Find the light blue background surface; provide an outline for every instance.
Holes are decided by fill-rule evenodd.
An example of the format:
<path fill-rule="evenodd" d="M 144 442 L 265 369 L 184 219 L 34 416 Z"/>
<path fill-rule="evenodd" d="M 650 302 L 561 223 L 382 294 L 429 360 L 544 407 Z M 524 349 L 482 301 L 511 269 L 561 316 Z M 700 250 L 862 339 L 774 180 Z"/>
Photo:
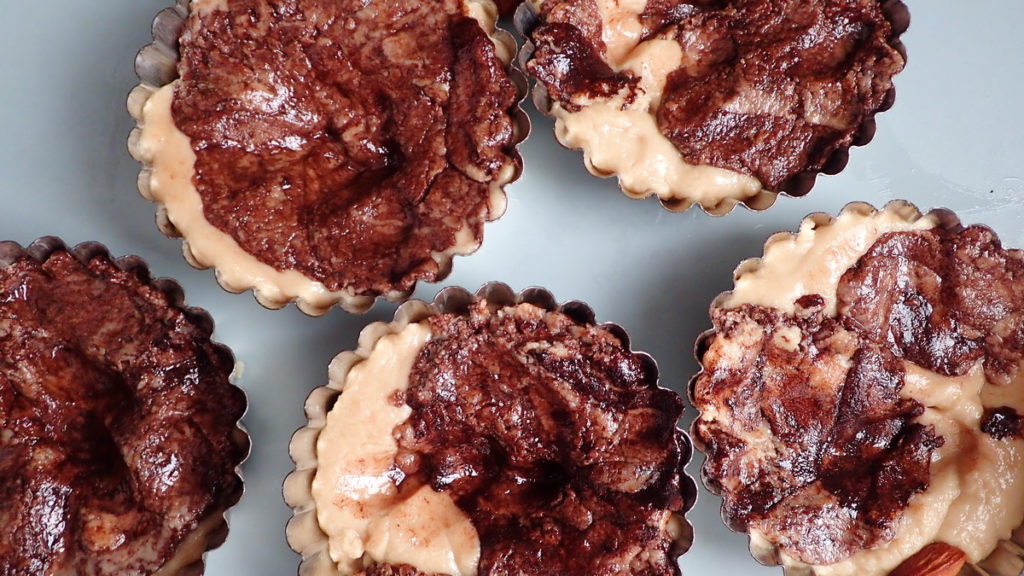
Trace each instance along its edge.
<path fill-rule="evenodd" d="M 763 241 L 771 232 L 793 229 L 809 211 L 837 212 L 848 201 L 861 200 L 880 205 L 893 198 L 907 198 L 925 209 L 943 205 L 956 211 L 966 223 L 983 222 L 995 228 L 1008 246 L 1024 247 L 1024 35 L 1020 34 L 1024 3 L 989 0 L 965 2 L 911 0 L 912 26 L 904 38 L 909 54 L 908 68 L 896 79 L 898 95 L 893 109 L 879 116 L 877 136 L 867 147 L 854 149 L 847 169 L 838 176 L 820 178 L 808 198 L 781 200 L 765 213 L 742 211 L 714 219 L 696 210 L 672 215 L 655 202 L 628 200 L 612 181 L 588 176 L 578 153 L 562 149 L 553 140 L 550 123 L 526 104 L 534 120 L 533 136 L 521 147 L 526 167 L 523 179 L 509 187 L 509 208 L 504 218 L 488 226 L 484 246 L 476 255 L 456 260 L 453 274 L 442 284 L 475 288 L 489 280 L 504 280 L 517 289 L 533 285 L 547 286 L 561 300 L 580 299 L 591 303 L 600 320 L 618 322 L 631 333 L 635 348 L 650 352 L 660 363 L 663 384 L 681 391 L 696 368 L 690 352 L 695 337 L 708 327 L 707 305 L 716 294 L 731 287 L 731 270 L 742 259 L 759 255 Z M 286 546 L 283 530 L 290 513 L 280 497 L 281 482 L 292 467 L 286 451 L 291 433 L 304 423 L 301 404 L 309 391 L 325 382 L 327 363 L 337 352 L 355 347 L 357 333 L 367 322 L 390 319 L 395 305 L 381 304 L 362 317 L 335 310 L 321 319 L 306 317 L 293 307 L 278 311 L 263 310 L 249 294 L 232 295 L 219 290 L 210 271 L 192 270 L 180 256 L 180 242 L 162 237 L 153 223 L 154 208 L 135 189 L 138 166 L 126 153 L 125 140 L 133 124 L 125 109 L 125 98 L 136 82 L 132 65 L 136 51 L 149 42 L 150 21 L 170 0 L 1 1 L 0 36 L 0 237 L 26 243 L 42 235 L 59 235 L 69 243 L 98 239 L 116 254 L 135 253 L 147 259 L 155 275 L 175 277 L 183 284 L 190 304 L 208 309 L 217 322 L 216 338 L 231 347 L 245 368 L 242 384 L 251 401 L 246 423 L 253 437 L 253 453 L 245 468 L 247 493 L 232 514 L 229 541 L 208 557 L 208 576 L 294 574 L 299 559 Z M 703 491 L 690 519 L 696 529 L 696 544 L 682 560 L 684 574 L 782 574 L 780 569 L 760 568 L 746 551 L 746 537 L 730 533 L 719 520 L 719 500 Z M 417 297 L 431 299 L 440 286 L 421 285 Z"/>

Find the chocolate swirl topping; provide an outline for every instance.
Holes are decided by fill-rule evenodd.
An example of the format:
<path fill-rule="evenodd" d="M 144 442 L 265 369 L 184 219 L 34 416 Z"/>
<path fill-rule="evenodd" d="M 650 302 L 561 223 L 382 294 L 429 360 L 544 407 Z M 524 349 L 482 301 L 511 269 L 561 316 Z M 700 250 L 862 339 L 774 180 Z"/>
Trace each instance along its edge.
<path fill-rule="evenodd" d="M 656 37 L 678 42 L 684 55 L 682 65 L 668 75 L 660 105 L 655 112 L 659 129 L 675 146 L 687 162 L 694 165 L 711 165 L 756 177 L 767 190 L 780 191 L 794 187 L 802 175 L 841 167 L 836 153 L 851 147 L 876 113 L 891 104 L 892 77 L 902 69 L 904 60 L 897 47 L 902 24 L 894 25 L 889 14 L 898 3 L 875 0 L 845 0 L 834 2 L 759 0 L 707 0 L 701 1 L 649 0 L 638 18 L 642 28 L 640 41 Z M 580 110 L 588 101 L 623 94 L 627 103 L 635 97 L 637 78 L 630 71 L 617 71 L 607 57 L 600 10 L 595 0 L 544 0 L 540 5 L 540 24 L 529 34 L 537 49 L 528 66 L 554 99 L 569 112 Z"/>
<path fill-rule="evenodd" d="M 654 369 L 603 328 L 581 324 L 558 312 L 547 312 L 527 304 L 491 312 L 483 301 L 473 307 L 469 316 L 441 315 L 429 319 L 433 336 L 415 362 L 406 401 L 413 409 L 410 419 L 396 430 L 403 474 L 421 476 L 436 490 L 447 493 L 471 519 L 481 538 L 480 575 L 620 574 L 627 565 L 631 574 L 679 574 L 676 558 L 680 552 L 670 528 L 671 513 L 683 511 L 680 480 L 687 455 L 684 437 L 675 426 L 683 405 L 676 393 L 656 387 Z"/>
<path fill-rule="evenodd" d="M 202 199 L 205 218 L 261 261 L 279 270 L 296 270 L 332 289 L 370 295 L 409 291 L 417 280 L 435 280 L 447 273 L 433 256 L 469 239 L 468 249 L 480 243 L 484 221 L 499 216 L 491 213 L 491 187 L 514 164 L 512 112 L 519 97 L 491 41 L 459 0 L 424 3 L 408 0 L 318 2 L 314 0 L 230 0 L 227 9 L 192 14 L 181 39 L 180 81 L 171 107 L 175 123 L 190 139 L 197 158 L 194 183 Z"/>
<path fill-rule="evenodd" d="M 174 555 L 180 543 L 210 514 L 220 514 L 239 497 L 242 483 L 235 470 L 246 454 L 236 423 L 246 407 L 242 392 L 227 382 L 235 363 L 227 349 L 210 343 L 210 321 L 180 307 L 173 296 L 151 283 L 146 271 L 126 260 L 116 263 L 97 251 L 82 260 L 62 248 L 40 261 L 24 254 L 0 269 L 0 514 L 0 573 L 15 575 L 87 574 L 127 576 L 153 573 Z"/>
<path fill-rule="evenodd" d="M 716 336 L 701 359 L 705 370 L 694 383 L 693 398 L 702 415 L 694 428 L 708 455 L 706 477 L 724 496 L 724 515 L 735 530 L 757 530 L 801 563 L 829 565 L 893 538 L 894 526 L 913 495 L 928 488 L 931 453 L 944 442 L 932 429 L 913 421 L 925 409 L 919 402 L 901 397 L 906 361 L 945 376 L 965 375 L 980 362 L 990 386 L 1010 386 L 1024 359 L 1024 253 L 1004 249 L 988 228 L 973 227 L 957 230 L 936 229 L 884 234 L 841 278 L 837 292 L 837 317 L 823 316 L 821 295 L 806 295 L 798 300 L 795 314 L 753 305 L 712 310 Z M 980 428 L 997 439 L 1015 433 L 1020 419 L 1005 407 L 989 411 Z"/>

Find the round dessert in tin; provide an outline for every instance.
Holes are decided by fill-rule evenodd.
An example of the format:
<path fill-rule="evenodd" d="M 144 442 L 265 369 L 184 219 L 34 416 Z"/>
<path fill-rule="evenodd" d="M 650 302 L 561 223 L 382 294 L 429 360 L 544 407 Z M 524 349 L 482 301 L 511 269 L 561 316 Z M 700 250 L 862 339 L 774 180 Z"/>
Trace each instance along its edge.
<path fill-rule="evenodd" d="M 228 529 L 223 515 L 241 496 L 242 482 L 237 469 L 248 452 L 248 436 L 236 425 L 247 404 L 241 391 L 227 381 L 235 365 L 228 348 L 210 341 L 213 325 L 207 313 L 184 306 L 180 286 L 166 279 L 152 280 L 144 263 L 134 256 L 113 260 L 102 246 L 91 242 L 68 250 L 58 239 L 44 238 L 25 249 L 11 242 L 0 243 L 0 518 L 0 565 L 6 575 L 88 574 L 101 576 L 194 575 L 203 573 L 203 553 L 222 542 Z"/>
<path fill-rule="evenodd" d="M 691 399 L 700 413 L 693 427 L 696 444 L 708 455 L 702 474 L 709 488 L 723 497 L 723 517 L 731 528 L 751 534 L 751 550 L 761 562 L 785 565 L 787 574 L 882 576 L 902 565 L 900 574 L 910 574 L 935 557 L 983 568 L 990 574 L 1014 576 L 1021 570 L 1007 567 L 1005 555 L 1020 548 L 1006 542 L 1024 522 L 1024 446 L 1019 415 L 1024 408 L 1024 252 L 1003 248 L 991 229 L 963 225 L 947 210 L 921 214 L 912 205 L 894 201 L 879 212 L 864 204 L 849 204 L 836 219 L 820 214 L 809 216 L 796 234 L 779 234 L 768 240 L 763 257 L 738 267 L 734 290 L 718 297 L 710 309 L 714 327 L 697 346 L 703 370 L 691 383 Z"/>
<path fill-rule="evenodd" d="M 696 203 L 711 214 L 724 214 L 740 203 L 757 210 L 770 207 L 779 192 L 805 195 L 819 172 L 835 173 L 845 166 L 849 146 L 866 143 L 874 133 L 874 114 L 889 107 L 894 96 L 892 77 L 903 68 L 904 58 L 898 38 L 909 22 L 905 6 L 896 0 L 845 0 L 834 2 L 775 0 L 530 0 L 518 10 L 517 25 L 529 38 L 520 58 L 539 84 L 533 98 L 541 110 L 554 117 L 556 138 L 566 147 L 583 149 L 586 167 L 597 176 L 617 176 L 624 192 L 633 197 L 658 196 L 667 208 L 681 211 Z"/>
<path fill-rule="evenodd" d="M 676 427 L 683 401 L 673 392 L 656 386 L 657 370 L 649 356 L 630 351 L 624 332 L 613 325 L 595 325 L 592 311 L 577 302 L 558 307 L 548 292 L 534 289 L 517 296 L 504 284 L 485 285 L 475 297 L 460 289 L 445 289 L 432 304 L 415 301 L 402 306 L 391 324 L 372 324 L 361 335 L 359 351 L 340 354 L 331 365 L 330 385 L 314 392 L 307 403 L 308 426 L 296 434 L 291 447 L 297 468 L 285 484 L 285 496 L 297 513 L 289 527 L 289 541 L 303 556 L 303 574 L 503 575 L 552 574 L 679 574 L 677 558 L 690 544 L 692 531 L 683 516 L 695 499 L 695 486 L 682 470 L 691 453 L 688 437 Z"/>
<path fill-rule="evenodd" d="M 481 244 L 484 223 L 500 216 L 506 207 L 503 187 L 519 175 L 521 162 L 515 148 L 528 129 L 518 105 L 526 83 L 510 73 L 515 44 L 509 35 L 495 29 L 496 7 L 490 0 L 327 2 L 312 0 L 195 0 L 161 14 L 154 27 L 156 43 L 141 52 L 136 66 L 144 83 L 131 95 L 129 106 L 140 125 L 129 142 L 133 155 L 146 165 L 139 182 L 142 193 L 161 205 L 160 220 L 163 231 L 184 237 L 186 258 L 196 266 L 216 268 L 219 282 L 231 292 L 252 289 L 262 305 L 280 307 L 294 300 L 305 313 L 322 314 L 336 302 L 349 311 L 365 311 L 379 295 L 396 301 L 406 298 L 418 280 L 437 281 L 449 273 L 453 256 L 472 252 Z"/>

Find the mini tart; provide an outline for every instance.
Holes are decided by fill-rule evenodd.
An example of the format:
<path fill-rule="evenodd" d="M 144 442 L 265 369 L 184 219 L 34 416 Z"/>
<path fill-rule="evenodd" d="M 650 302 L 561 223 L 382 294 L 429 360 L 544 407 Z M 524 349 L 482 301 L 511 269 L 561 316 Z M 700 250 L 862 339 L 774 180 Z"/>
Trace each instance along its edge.
<path fill-rule="evenodd" d="M 518 106 L 526 90 L 525 78 L 510 67 L 516 46 L 511 36 L 495 28 L 497 9 L 491 0 L 448 0 L 427 4 L 410 0 L 376 0 L 368 4 L 306 0 L 185 0 L 160 14 L 154 24 L 154 43 L 141 51 L 135 64 L 142 83 L 130 94 L 128 106 L 138 125 L 128 141 L 131 154 L 144 164 L 138 183 L 143 196 L 159 204 L 158 227 L 170 237 L 182 237 L 185 257 L 195 267 L 215 267 L 219 283 L 232 293 L 252 289 L 259 303 L 275 309 L 294 301 L 306 314 L 321 315 L 336 303 L 350 312 L 364 312 L 378 296 L 398 302 L 408 297 L 418 280 L 437 281 L 449 274 L 453 257 L 474 252 L 482 241 L 484 223 L 498 218 L 506 209 L 504 186 L 519 176 L 522 162 L 515 147 L 528 133 L 528 121 Z"/>
<path fill-rule="evenodd" d="M 695 445 L 708 456 L 701 473 L 708 489 L 723 497 L 722 516 L 731 529 L 749 534 L 751 552 L 761 563 L 784 566 L 786 574 L 826 576 L 883 576 L 929 545 L 939 543 L 962 549 L 975 573 L 1017 576 L 1024 567 L 1019 545 L 1024 542 L 1024 429 L 1019 415 L 1024 413 L 1024 251 L 1003 249 L 993 231 L 981 226 L 964 227 L 950 211 L 938 210 L 923 215 L 909 203 L 895 201 L 879 211 L 863 203 L 850 204 L 835 218 L 816 213 L 804 220 L 798 233 L 780 233 L 767 240 L 763 258 L 745 261 L 736 269 L 734 290 L 720 295 L 710 307 L 714 329 L 702 336 L 695 349 L 703 370 L 691 381 L 690 399 L 700 413 L 692 428 Z"/>
<path fill-rule="evenodd" d="M 533 95 L 538 109 L 554 118 L 557 141 L 569 148 L 582 149 L 587 170 L 598 177 L 618 176 L 620 188 L 631 197 L 657 196 L 668 210 L 683 211 L 695 203 L 714 216 L 727 213 L 738 203 L 759 211 L 773 204 L 779 192 L 799 197 L 810 190 L 818 173 L 836 173 L 846 165 L 849 146 L 866 144 L 874 134 L 874 114 L 891 106 L 895 94 L 891 79 L 904 65 L 903 48 L 898 38 L 910 22 L 905 6 L 897 0 L 843 0 L 836 2 L 761 0 L 680 1 L 672 0 L 527 0 L 516 13 L 516 25 L 528 39 L 520 55 L 524 68 L 539 81 Z"/>
<path fill-rule="evenodd" d="M 676 559 L 692 542 L 692 529 L 683 516 L 695 503 L 696 485 L 683 471 L 691 453 L 689 438 L 676 426 L 683 402 L 674 392 L 657 387 L 657 366 L 647 354 L 631 352 L 626 334 L 614 324 L 595 325 L 593 312 L 579 301 L 558 306 L 549 292 L 535 288 L 516 295 L 504 284 L 485 285 L 475 296 L 459 288 L 444 289 L 431 304 L 415 300 L 400 307 L 392 323 L 373 323 L 361 333 L 358 351 L 341 353 L 331 364 L 329 384 L 312 392 L 305 406 L 310 424 L 295 434 L 290 449 L 297 468 L 285 482 L 285 498 L 296 514 L 288 526 L 288 542 L 303 558 L 300 573 L 307 575 L 383 575 L 680 574 Z"/>
<path fill-rule="evenodd" d="M 210 340 L 214 325 L 206 311 L 184 307 L 182 289 L 170 279 L 151 280 L 146 264 L 134 255 L 113 260 L 103 246 L 90 242 L 71 249 L 49 236 L 24 249 L 13 242 L 0 243 L 0 358 L 0 520 L 0 562 L 6 575 L 93 574 L 99 576 L 191 576 L 203 573 L 203 553 L 221 544 L 228 533 L 225 512 L 239 500 L 243 486 L 238 468 L 248 452 L 249 437 L 237 424 L 247 406 L 243 392 L 228 382 L 235 362 L 229 349 Z"/>

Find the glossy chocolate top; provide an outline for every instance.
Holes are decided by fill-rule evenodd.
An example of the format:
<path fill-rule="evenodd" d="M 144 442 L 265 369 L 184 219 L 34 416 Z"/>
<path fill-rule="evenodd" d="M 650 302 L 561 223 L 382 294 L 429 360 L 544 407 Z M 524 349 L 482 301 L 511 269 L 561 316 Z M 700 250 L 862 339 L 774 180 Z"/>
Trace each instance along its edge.
<path fill-rule="evenodd" d="M 1014 408 L 1004 406 L 994 409 L 986 409 L 984 415 L 982 422 L 982 431 L 999 440 L 1014 437 L 1024 437 L 1024 418 Z"/>
<path fill-rule="evenodd" d="M 25 254 L 0 270 L 0 518 L 0 572 L 15 575 L 91 574 L 117 576 L 151 574 L 172 557 L 184 537 L 194 531 L 200 521 L 234 503 L 242 486 L 235 469 L 246 453 L 236 423 L 246 407 L 242 393 L 227 382 L 235 362 L 225 347 L 210 344 L 210 322 L 188 311 L 151 283 L 144 268 L 120 267 L 103 254 L 95 254 L 85 263 L 61 248 L 41 263 Z"/>
<path fill-rule="evenodd" d="M 681 66 L 668 74 L 660 106 L 655 111 L 659 128 L 690 164 L 716 166 L 756 177 L 767 190 L 780 191 L 802 174 L 822 171 L 836 151 L 850 147 L 858 133 L 887 102 L 892 86 L 891 77 L 902 69 L 904 60 L 895 47 L 896 34 L 879 0 L 844 0 L 836 2 L 760 0 L 709 0 L 705 1 L 649 0 L 638 18 L 642 28 L 640 39 L 665 38 L 679 43 L 684 55 Z M 577 111 L 587 100 L 622 93 L 627 102 L 635 97 L 636 79 L 631 71 L 613 71 L 606 55 L 601 12 L 595 0 L 545 0 L 540 6 L 540 24 L 529 34 L 537 48 L 529 68 L 567 111 Z"/>
<path fill-rule="evenodd" d="M 348 289 L 361 296 L 409 290 L 418 279 L 434 280 L 444 273 L 432 255 L 455 246 L 457 234 L 469 248 L 479 243 L 489 211 L 490 187 L 502 169 L 512 165 L 513 111 L 518 95 L 490 39 L 458 0 L 416 1 L 229 0 L 227 9 L 192 13 L 181 41 L 180 81 L 171 107 L 175 124 L 190 137 L 196 156 L 194 183 L 201 196 L 206 219 L 263 262 L 279 270 L 294 269 L 334 290 Z"/>
<path fill-rule="evenodd" d="M 988 381 L 1007 386 L 1019 371 L 1024 349 L 1024 253 L 1018 250 L 1005 250 L 993 232 L 987 228 L 974 226 L 957 232 L 936 229 L 910 233 L 884 235 L 844 276 L 838 288 L 838 311 L 849 327 L 886 346 L 899 356 L 920 366 L 944 375 L 964 375 L 981 359 Z"/>
<path fill-rule="evenodd" d="M 694 430 L 707 451 L 706 479 L 723 495 L 725 519 L 737 530 L 757 530 L 793 557 L 808 564 L 831 564 L 892 538 L 894 526 L 913 495 L 929 487 L 931 452 L 944 443 L 931 428 L 913 420 L 925 410 L 918 401 L 901 397 L 906 361 L 945 376 L 964 375 L 981 361 L 990 386 L 1009 386 L 1024 358 L 1024 254 L 1003 249 L 990 229 L 972 227 L 961 230 L 936 229 L 884 234 L 842 277 L 838 287 L 837 318 L 823 316 L 823 298 L 817 294 L 800 297 L 794 314 L 754 305 L 712 310 L 716 335 L 702 358 L 704 369 L 692 388 L 694 401 L 703 414 Z M 980 428 L 996 438 L 1018 433 L 1010 429 L 1013 417 L 1005 407 L 990 412 Z"/>
<path fill-rule="evenodd" d="M 681 551 L 665 527 L 669 512 L 682 512 L 681 469 L 689 455 L 688 443 L 675 425 L 683 409 L 679 396 L 656 386 L 653 368 L 604 328 L 579 323 L 559 312 L 548 312 L 526 304 L 491 312 L 482 301 L 467 315 L 441 315 L 430 318 L 433 336 L 415 362 L 406 401 L 413 409 L 408 421 L 396 430 L 403 473 L 425 479 L 436 490 L 447 493 L 472 520 L 482 542 L 479 575 L 618 574 L 628 565 L 631 574 L 666 575 L 679 574 L 676 559 Z"/>

